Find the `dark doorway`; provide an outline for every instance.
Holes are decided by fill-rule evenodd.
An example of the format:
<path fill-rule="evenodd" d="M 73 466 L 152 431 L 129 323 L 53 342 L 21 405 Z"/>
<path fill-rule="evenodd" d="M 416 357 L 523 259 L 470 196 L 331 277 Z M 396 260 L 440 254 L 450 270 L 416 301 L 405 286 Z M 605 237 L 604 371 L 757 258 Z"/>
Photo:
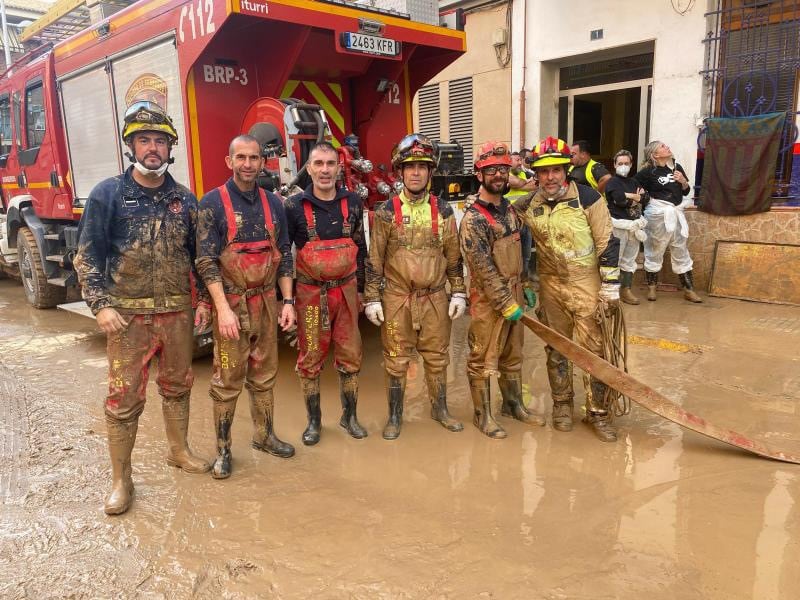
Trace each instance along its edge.
<path fill-rule="evenodd" d="M 590 142 L 593 158 L 603 163 L 611 170 L 613 155 L 620 149 L 627 149 L 636 157 L 638 148 L 641 99 L 641 87 L 636 87 L 603 92 L 575 95 L 573 106 L 573 135 L 569 143 L 579 140 L 586 140 Z M 560 110 L 566 110 L 566 103 L 560 103 Z M 558 121 L 562 121 L 561 113 Z"/>

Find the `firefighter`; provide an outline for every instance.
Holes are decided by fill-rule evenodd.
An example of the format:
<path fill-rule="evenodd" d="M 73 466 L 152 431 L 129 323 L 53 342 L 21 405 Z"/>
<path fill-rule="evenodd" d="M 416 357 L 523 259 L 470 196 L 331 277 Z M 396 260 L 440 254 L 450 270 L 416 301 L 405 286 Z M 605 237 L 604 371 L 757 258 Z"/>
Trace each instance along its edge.
<path fill-rule="evenodd" d="M 492 409 L 489 378 L 491 372 L 499 371 L 498 382 L 502 398 L 502 414 L 531 425 L 544 426 L 544 420 L 528 412 L 522 402 L 522 360 L 523 326 L 518 322 L 523 313 L 522 305 L 532 308 L 536 302 L 534 290 L 523 286 L 522 275 L 523 270 L 520 231 L 523 223 L 517 212 L 523 210 L 530 199 L 530 194 L 520 197 L 513 206 L 504 195 L 512 162 L 508 148 L 503 142 L 489 141 L 480 146 L 474 164 L 476 176 L 481 184 L 476 196 L 468 197 L 466 210 L 460 226 L 459 237 L 470 275 L 470 314 L 472 318 L 468 335 L 470 352 L 467 369 L 474 409 L 474 425 L 489 438 L 500 439 L 507 437 L 507 433 L 495 419 L 496 411 Z"/>
<path fill-rule="evenodd" d="M 358 376 L 362 358 L 362 347 L 358 324 L 360 302 L 364 287 L 364 267 L 367 251 L 363 230 L 363 203 L 355 194 L 336 186 L 339 169 L 338 152 L 329 142 L 320 142 L 312 148 L 306 165 L 312 182 L 303 193 L 290 197 L 285 204 L 289 239 L 297 248 L 296 308 L 298 316 L 298 337 L 299 353 L 296 367 L 300 380 L 308 417 L 308 425 L 302 436 L 304 445 L 314 445 L 320 440 L 321 418 L 319 377 L 332 342 L 334 346 L 334 363 L 340 377 L 340 394 L 343 411 L 339 424 L 354 438 L 363 439 L 368 433 L 357 421 Z"/>
<path fill-rule="evenodd" d="M 231 475 L 231 428 L 238 397 L 244 384 L 249 392 L 250 410 L 253 426 L 252 447 L 282 458 L 294 456 L 293 446 L 279 439 L 274 430 L 274 387 L 278 366 L 278 325 L 286 332 L 296 323 L 292 285 L 293 264 L 283 205 L 278 197 L 255 184 L 263 163 L 259 142 L 250 135 L 239 135 L 231 141 L 226 162 L 233 175 L 225 184 L 205 194 L 200 202 L 197 239 L 197 269 L 207 286 L 213 305 L 214 366 L 210 389 L 213 406 L 218 455 L 211 471 L 215 479 L 225 479 Z M 276 297 L 276 279 L 283 298 L 279 315 Z"/>
<path fill-rule="evenodd" d="M 446 368 L 449 363 L 451 320 L 461 317 L 467 310 L 463 268 L 454 214 L 447 202 L 429 193 L 432 176 L 437 164 L 437 153 L 433 143 L 424 135 L 413 133 L 401 139 L 392 152 L 392 166 L 404 186 L 400 193 L 380 205 L 375 212 L 371 234 L 365 293 L 365 314 L 372 323 L 381 328 L 389 410 L 388 420 L 382 436 L 389 441 L 400 435 L 407 371 L 415 349 L 423 359 L 426 384 L 432 406 L 430 416 L 451 432 L 463 431 L 463 425 L 449 414 L 446 399 Z M 445 286 L 449 282 L 451 295 L 449 302 Z"/>
<path fill-rule="evenodd" d="M 567 166 L 570 162 L 570 148 L 564 141 L 549 136 L 535 147 L 533 165 L 541 185 L 524 216 L 537 246 L 541 301 L 537 314 L 542 322 L 570 339 L 575 336 L 577 343 L 599 356 L 603 357 L 603 339 L 598 318 L 598 308 L 606 304 L 618 305 L 619 296 L 618 239 L 612 235 L 612 221 L 606 204 L 599 192 L 568 179 Z M 572 366 L 560 353 L 547 346 L 547 368 L 553 401 L 553 426 L 560 431 L 571 431 L 573 424 L 573 397 Z M 607 403 L 606 385 L 593 377 L 583 379 L 586 390 L 586 419 L 600 440 L 608 442 L 616 441 L 616 430 L 612 424 Z"/>
<path fill-rule="evenodd" d="M 144 101 L 133 103 L 125 112 L 122 136 L 133 165 L 123 174 L 103 181 L 90 192 L 81 221 L 79 243 L 74 263 L 84 298 L 106 335 L 109 367 L 109 391 L 104 405 L 112 470 L 112 489 L 103 506 L 106 514 L 122 514 L 130 507 L 134 491 L 130 457 L 136 438 L 139 416 L 144 409 L 149 366 L 153 357 L 158 356 L 158 384 L 169 448 L 166 462 L 193 474 L 207 472 L 210 464 L 192 454 L 187 443 L 190 395 L 193 378 L 191 365 L 193 341 L 191 278 L 194 257 L 197 201 L 194 195 L 167 172 L 178 135 L 170 117 L 155 103 Z M 193 324 L 200 330 L 207 326 L 209 313 L 200 309 Z"/>

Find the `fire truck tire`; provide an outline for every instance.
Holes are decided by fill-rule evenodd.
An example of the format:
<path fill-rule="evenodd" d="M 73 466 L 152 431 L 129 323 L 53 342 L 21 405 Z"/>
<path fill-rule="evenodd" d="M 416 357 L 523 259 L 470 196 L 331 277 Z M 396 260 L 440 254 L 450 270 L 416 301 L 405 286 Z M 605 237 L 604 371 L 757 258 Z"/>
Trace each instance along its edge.
<path fill-rule="evenodd" d="M 42 265 L 42 258 L 35 237 L 28 227 L 21 227 L 18 233 L 17 244 L 19 263 L 20 276 L 28 302 L 36 308 L 51 308 L 65 301 L 67 293 L 66 287 L 49 284 Z"/>

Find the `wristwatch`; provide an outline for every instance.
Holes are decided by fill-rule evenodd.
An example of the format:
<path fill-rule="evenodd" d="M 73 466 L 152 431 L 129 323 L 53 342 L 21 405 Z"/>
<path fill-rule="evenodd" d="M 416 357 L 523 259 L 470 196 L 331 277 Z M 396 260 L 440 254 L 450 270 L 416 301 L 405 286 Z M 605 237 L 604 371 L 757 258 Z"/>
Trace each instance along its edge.
<path fill-rule="evenodd" d="M 286 305 L 294 305 L 295 303 L 295 299 L 293 298 L 284 298 L 283 300 L 283 304 Z"/>

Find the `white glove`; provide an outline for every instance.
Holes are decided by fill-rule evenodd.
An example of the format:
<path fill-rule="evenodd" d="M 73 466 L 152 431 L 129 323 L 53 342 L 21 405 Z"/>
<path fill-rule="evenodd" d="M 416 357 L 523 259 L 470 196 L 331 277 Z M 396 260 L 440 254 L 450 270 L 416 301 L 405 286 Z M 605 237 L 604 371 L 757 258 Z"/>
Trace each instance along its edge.
<path fill-rule="evenodd" d="M 464 315 L 466 311 L 466 294 L 462 293 L 454 293 L 450 300 L 448 314 L 452 321 Z"/>
<path fill-rule="evenodd" d="M 639 242 L 643 242 L 647 240 L 647 234 L 645 230 L 647 223 L 646 219 L 642 216 L 634 222 L 637 224 L 634 232 L 634 236 Z"/>
<path fill-rule="evenodd" d="M 599 296 L 600 300 L 610 304 L 618 303 L 619 299 L 619 283 L 602 282 L 599 292 Z"/>
<path fill-rule="evenodd" d="M 376 326 L 380 327 L 384 321 L 384 315 L 381 302 L 370 302 L 365 305 L 364 311 L 367 318 Z"/>

